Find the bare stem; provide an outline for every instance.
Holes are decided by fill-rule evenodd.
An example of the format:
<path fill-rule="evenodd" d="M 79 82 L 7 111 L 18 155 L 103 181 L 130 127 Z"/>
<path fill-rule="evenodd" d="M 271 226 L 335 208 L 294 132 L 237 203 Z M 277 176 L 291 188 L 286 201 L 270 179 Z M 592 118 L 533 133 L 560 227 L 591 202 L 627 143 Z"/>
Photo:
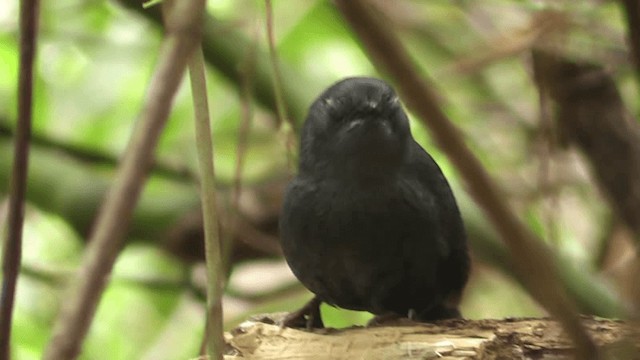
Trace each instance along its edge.
<path fill-rule="evenodd" d="M 3 269 L 2 292 L 0 299 L 0 359 L 10 359 L 10 341 L 13 309 L 18 275 L 21 261 L 22 235 L 27 180 L 29 149 L 29 144 L 31 133 L 33 81 L 33 67 L 36 50 L 37 22 L 39 10 L 39 0 L 22 0 L 20 4 L 20 59 L 18 93 L 18 121 L 14 146 L 14 158 L 10 190 L 7 237 L 4 243 L 2 271 Z"/>
<path fill-rule="evenodd" d="M 296 140 L 294 134 L 297 128 L 294 122 L 288 117 L 284 100 L 281 82 L 282 78 L 278 60 L 273 30 L 274 26 L 273 21 L 273 13 L 271 0 L 265 0 L 266 12 L 266 17 L 267 35 L 269 47 L 269 52 L 273 74 L 273 89 L 275 96 L 276 110 L 278 118 L 278 123 L 284 137 L 287 153 L 288 166 L 290 170 L 293 166 L 294 160 L 293 152 L 296 147 Z"/>
<path fill-rule="evenodd" d="M 278 119 L 278 123 L 282 126 L 287 120 L 287 115 L 282 94 L 281 85 L 281 77 L 275 44 L 275 41 L 273 31 L 274 26 L 273 23 L 273 17 L 272 4 L 271 0 L 265 0 L 266 10 L 266 18 L 267 36 L 269 47 L 269 52 L 274 79 L 273 80 L 274 91 L 276 100 L 276 108 Z"/>
<path fill-rule="evenodd" d="M 208 279 L 207 284 L 207 323 L 206 332 L 207 353 L 210 359 L 221 360 L 224 346 L 223 333 L 222 293 L 224 276 L 224 271 L 222 263 L 221 246 L 218 224 L 218 215 L 216 209 L 216 202 L 215 179 L 212 142 L 203 55 L 201 49 L 197 49 L 189 60 L 189 70 L 195 115 L 196 144 L 201 178 L 201 192 L 205 239 L 205 253 Z"/>

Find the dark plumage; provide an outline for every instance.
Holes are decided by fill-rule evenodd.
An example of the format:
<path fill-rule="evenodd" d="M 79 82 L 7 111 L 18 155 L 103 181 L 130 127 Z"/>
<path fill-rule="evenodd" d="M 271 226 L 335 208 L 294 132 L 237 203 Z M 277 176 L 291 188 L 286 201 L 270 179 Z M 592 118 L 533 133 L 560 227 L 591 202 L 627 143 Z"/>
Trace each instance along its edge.
<path fill-rule="evenodd" d="M 280 224 L 282 245 L 287 262 L 296 276 L 316 297 L 307 307 L 289 317 L 286 325 L 302 325 L 303 315 L 314 315 L 313 326 L 323 326 L 316 307 L 322 302 L 347 309 L 368 311 L 378 315 L 411 315 L 417 320 L 428 321 L 459 316 L 458 302 L 468 277 L 469 261 L 463 224 L 452 192 L 440 169 L 431 157 L 412 137 L 407 117 L 393 89 L 383 81 L 370 78 L 348 78 L 331 86 L 315 100 L 310 109 L 301 134 L 299 173 L 287 187 Z"/>

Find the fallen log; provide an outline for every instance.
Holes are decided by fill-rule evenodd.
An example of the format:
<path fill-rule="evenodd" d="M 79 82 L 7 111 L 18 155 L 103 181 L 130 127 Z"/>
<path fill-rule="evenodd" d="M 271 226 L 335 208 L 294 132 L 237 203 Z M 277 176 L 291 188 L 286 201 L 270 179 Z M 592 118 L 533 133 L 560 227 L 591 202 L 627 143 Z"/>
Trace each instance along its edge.
<path fill-rule="evenodd" d="M 416 323 L 408 320 L 401 320 L 376 326 L 339 329 L 325 329 L 305 330 L 282 328 L 277 324 L 283 314 L 269 314 L 255 317 L 225 335 L 227 344 L 226 360 L 250 359 L 255 360 L 290 359 L 373 359 L 440 359 L 444 360 L 479 359 L 573 359 L 573 346 L 556 321 L 546 318 L 529 318 L 494 320 L 450 320 L 429 324 Z M 640 332 L 621 321 L 589 317 L 583 317 L 582 322 L 604 354 L 626 359 L 638 359 L 640 355 Z"/>

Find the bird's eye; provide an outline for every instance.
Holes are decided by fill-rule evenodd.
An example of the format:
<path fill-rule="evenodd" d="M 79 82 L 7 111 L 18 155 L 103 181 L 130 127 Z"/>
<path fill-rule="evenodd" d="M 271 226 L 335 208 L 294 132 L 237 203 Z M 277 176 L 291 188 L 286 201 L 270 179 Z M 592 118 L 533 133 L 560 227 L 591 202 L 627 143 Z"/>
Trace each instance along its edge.
<path fill-rule="evenodd" d="M 325 105 L 325 106 L 329 108 L 335 108 L 337 104 L 337 101 L 333 98 L 327 98 L 323 101 Z"/>

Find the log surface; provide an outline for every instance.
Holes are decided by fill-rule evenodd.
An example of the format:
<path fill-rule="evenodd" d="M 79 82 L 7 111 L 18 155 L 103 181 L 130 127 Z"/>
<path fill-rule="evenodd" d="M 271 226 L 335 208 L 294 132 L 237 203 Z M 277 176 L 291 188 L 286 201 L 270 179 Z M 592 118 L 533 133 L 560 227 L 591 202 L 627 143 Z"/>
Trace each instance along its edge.
<path fill-rule="evenodd" d="M 447 360 L 460 359 L 572 359 L 572 345 L 556 321 L 548 319 L 460 320 L 451 320 L 430 324 L 416 323 L 404 320 L 379 326 L 338 329 L 324 329 L 309 331 L 281 327 L 276 325 L 278 315 L 271 314 L 247 321 L 226 335 L 228 348 L 225 360 L 253 359 L 257 360 L 286 359 L 437 359 Z M 583 323 L 596 342 L 606 353 L 623 355 L 627 358 L 639 358 L 640 338 L 638 331 L 620 321 L 584 317 Z"/>

